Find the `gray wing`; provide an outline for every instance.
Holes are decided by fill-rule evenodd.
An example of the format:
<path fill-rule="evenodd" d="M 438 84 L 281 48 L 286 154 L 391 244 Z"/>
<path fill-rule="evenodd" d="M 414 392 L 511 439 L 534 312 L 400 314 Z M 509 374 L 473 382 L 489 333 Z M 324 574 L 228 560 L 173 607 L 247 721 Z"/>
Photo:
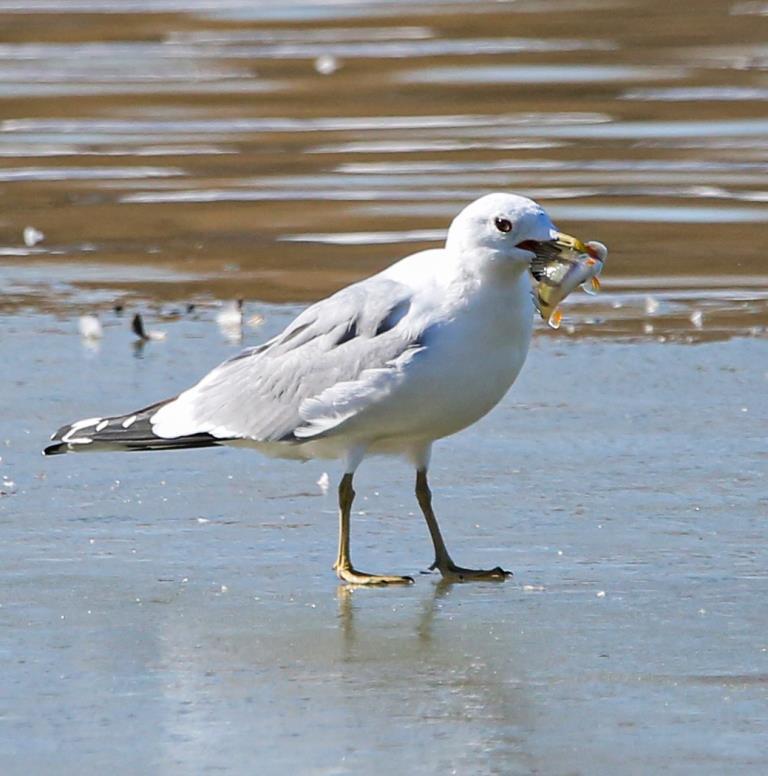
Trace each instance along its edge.
<path fill-rule="evenodd" d="M 391 391 L 406 365 L 422 347 L 412 308 L 412 291 L 406 285 L 376 276 L 353 285 L 306 309 L 280 334 L 261 346 L 248 349 L 217 367 L 192 388 L 159 409 L 151 420 L 154 435 L 170 438 L 203 433 L 219 438 L 246 438 L 264 442 L 285 441 L 312 437 L 326 432 Z"/>

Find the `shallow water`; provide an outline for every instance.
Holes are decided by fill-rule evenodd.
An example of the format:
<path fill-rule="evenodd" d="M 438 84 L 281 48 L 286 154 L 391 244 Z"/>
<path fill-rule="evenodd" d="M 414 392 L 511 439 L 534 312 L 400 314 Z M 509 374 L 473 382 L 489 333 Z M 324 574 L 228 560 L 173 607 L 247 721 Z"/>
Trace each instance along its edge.
<path fill-rule="evenodd" d="M 5 666 L 0 705 L 1 773 L 353 773 L 765 773 L 768 712 L 766 429 L 768 425 L 768 275 L 764 247 L 768 206 L 765 92 L 767 11 L 765 3 L 701 0 L 695 11 L 663 2 L 253 2 L 249 0 L 0 0 L 0 353 L 4 367 L 0 408 L 0 650 Z M 291 464 L 228 449 L 161 455 L 39 457 L 49 433 L 68 419 L 130 410 L 181 390 L 226 356 L 275 332 L 307 302 L 443 238 L 448 221 L 466 201 L 499 188 L 541 199 L 563 230 L 610 245 L 602 295 L 572 294 L 558 333 L 539 324 L 527 368 L 504 403 L 478 425 L 436 446 L 432 486 L 449 547 L 460 562 L 508 566 L 516 576 L 504 585 L 443 586 L 427 575 L 406 589 L 348 591 L 328 569 L 335 553 L 335 469 L 323 463 Z M 375 459 L 358 475 L 352 549 L 362 568 L 415 574 L 432 560 L 405 464 Z M 234 344 L 213 322 L 219 302 L 238 297 L 265 320 Z M 135 309 L 168 339 L 137 348 L 127 326 Z M 104 325 L 104 339 L 84 344 L 77 333 L 78 315 L 96 312 Z M 317 483 L 327 471 L 332 485 L 325 495 Z"/>
<path fill-rule="evenodd" d="M 762 772 L 768 765 L 763 744 L 768 729 L 767 554 L 765 340 L 743 337 L 691 347 L 681 342 L 539 337 L 519 383 L 499 408 L 477 426 L 437 445 L 432 479 L 439 513 L 453 554 L 467 563 L 507 565 L 516 575 L 506 584 L 444 586 L 417 572 L 431 561 L 429 541 L 411 493 L 411 472 L 401 463 L 373 459 L 360 470 L 353 524 L 353 553 L 362 567 L 416 574 L 416 585 L 406 589 L 345 591 L 328 568 L 335 552 L 335 498 L 316 485 L 328 464 L 269 461 L 246 451 L 220 450 L 170 454 L 39 457 L 40 445 L 58 421 L 142 405 L 178 390 L 232 350 L 204 309 L 197 318 L 151 323 L 169 336 L 136 352 L 123 318 L 104 317 L 105 338 L 97 349 L 85 347 L 73 331 L 73 320 L 38 314 L 3 318 L 3 361 L 15 363 L 3 406 L 1 595 L 5 672 L 0 743 L 5 772 L 95 772 L 117 764 L 119 772 L 253 771 L 350 773 L 386 756 L 388 771 L 522 773 Z M 283 325 L 295 308 L 259 306 L 266 328 L 245 338 L 250 343 Z"/>

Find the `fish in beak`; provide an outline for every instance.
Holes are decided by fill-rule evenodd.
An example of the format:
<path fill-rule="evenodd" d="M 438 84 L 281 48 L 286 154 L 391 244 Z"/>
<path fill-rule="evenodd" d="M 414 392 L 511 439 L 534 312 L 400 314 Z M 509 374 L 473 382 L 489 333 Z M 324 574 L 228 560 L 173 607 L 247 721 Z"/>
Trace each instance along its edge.
<path fill-rule="evenodd" d="M 562 317 L 558 305 L 574 290 L 580 286 L 589 293 L 596 293 L 600 288 L 599 275 L 607 258 L 607 249 L 602 243 L 596 242 L 583 243 L 578 238 L 559 232 L 554 240 L 542 244 L 542 250 L 536 252 L 536 259 L 532 262 L 531 271 L 538 283 L 534 296 L 540 315 L 553 328 L 558 328 Z"/>
<path fill-rule="evenodd" d="M 535 280 L 540 281 L 548 264 L 557 259 L 566 259 L 571 258 L 575 260 L 577 256 L 586 254 L 599 260 L 599 256 L 595 255 L 594 250 L 590 245 L 571 235 L 559 231 L 555 238 L 549 241 L 538 242 L 530 241 L 529 249 L 534 252 L 536 257 L 531 264 L 530 270 Z"/>

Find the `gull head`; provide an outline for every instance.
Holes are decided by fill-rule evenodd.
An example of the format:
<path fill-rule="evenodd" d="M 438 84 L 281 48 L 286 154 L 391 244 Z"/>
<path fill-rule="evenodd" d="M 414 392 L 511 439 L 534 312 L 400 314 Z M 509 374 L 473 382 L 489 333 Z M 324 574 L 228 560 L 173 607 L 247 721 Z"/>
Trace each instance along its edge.
<path fill-rule="evenodd" d="M 580 241 L 558 231 L 544 209 L 536 202 L 523 196 L 506 193 L 493 193 L 479 198 L 464 208 L 456 217 L 449 228 L 446 248 L 476 261 L 496 267 L 508 267 L 520 270 L 531 267 L 536 258 L 555 255 L 565 246 L 583 245 Z"/>

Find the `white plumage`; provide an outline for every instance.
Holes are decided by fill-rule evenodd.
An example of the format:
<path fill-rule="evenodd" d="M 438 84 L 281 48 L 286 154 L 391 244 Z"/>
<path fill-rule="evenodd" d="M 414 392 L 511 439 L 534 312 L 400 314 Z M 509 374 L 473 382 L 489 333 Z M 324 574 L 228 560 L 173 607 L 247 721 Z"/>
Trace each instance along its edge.
<path fill-rule="evenodd" d="M 363 574 L 354 569 L 349 558 L 349 512 L 352 501 L 352 474 L 365 455 L 380 453 L 407 455 L 417 468 L 417 495 L 435 544 L 435 567 L 448 578 L 504 578 L 506 571 L 461 569 L 450 560 L 432 512 L 426 477 L 432 442 L 466 427 L 487 413 L 508 391 L 525 361 L 531 337 L 534 311 L 529 270 L 539 245 L 552 248 L 559 235 L 543 208 L 531 200 L 511 194 L 491 194 L 468 205 L 451 223 L 445 247 L 413 254 L 372 277 L 355 284 L 308 308 L 278 336 L 221 364 L 175 399 L 131 414 L 137 417 L 126 428 L 124 415 L 99 432 L 89 427 L 73 433 L 69 425 L 56 434 L 48 453 L 94 448 L 161 449 L 222 444 L 251 445 L 271 455 L 295 458 L 338 458 L 344 462 L 345 474 L 340 487 L 341 538 L 336 568 L 340 578 L 357 583 L 403 582 L 410 578 Z M 89 439 L 88 444 L 77 443 L 77 432 Z"/>
<path fill-rule="evenodd" d="M 100 340 L 103 336 L 103 329 L 98 317 L 93 314 L 81 315 L 78 321 L 78 330 L 82 338 L 89 340 Z"/>
<path fill-rule="evenodd" d="M 225 303 L 216 315 L 216 322 L 225 339 L 233 343 L 238 343 L 242 341 L 244 316 L 243 313 L 243 299 L 237 300 Z"/>
<path fill-rule="evenodd" d="M 466 208 L 450 228 L 446 248 L 415 253 L 379 274 L 355 284 L 308 308 L 285 331 L 263 346 L 250 349 L 214 369 L 197 384 L 160 409 L 151 419 L 155 435 L 168 439 L 203 432 L 222 439 L 238 438 L 269 447 L 272 454 L 294 457 L 358 457 L 357 450 L 399 452 L 424 457 L 423 447 L 472 423 L 494 406 L 513 382 L 525 359 L 532 328 L 533 307 L 527 270 L 531 253 L 514 248 L 516 237 L 486 224 L 485 211 L 503 213 L 514 202 L 517 229 L 524 240 L 551 240 L 557 233 L 542 209 L 530 201 L 507 195 L 492 195 Z M 518 260 L 497 255 L 510 245 Z"/>

